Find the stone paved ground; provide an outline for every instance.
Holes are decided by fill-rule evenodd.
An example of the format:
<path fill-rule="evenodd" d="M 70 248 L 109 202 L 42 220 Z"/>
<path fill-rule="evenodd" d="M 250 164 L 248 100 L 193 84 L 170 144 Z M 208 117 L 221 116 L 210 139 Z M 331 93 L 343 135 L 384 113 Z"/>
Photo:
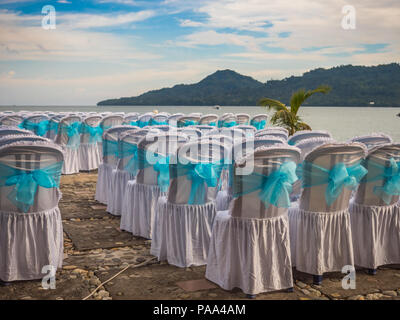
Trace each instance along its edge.
<path fill-rule="evenodd" d="M 0 287 L 0 300 L 9 299 L 56 299 L 60 300 L 83 299 L 99 285 L 129 265 L 142 264 L 152 258 L 149 253 L 151 241 L 135 237 L 119 229 L 119 218 L 106 213 L 104 206 L 94 200 L 95 186 L 97 178 L 97 173 L 83 173 L 72 176 L 63 176 L 61 187 L 64 196 L 59 204 L 63 218 L 65 242 L 65 254 L 64 267 L 56 274 L 56 290 L 44 290 L 41 286 L 41 281 L 30 281 L 18 282 L 6 287 Z M 153 260 L 140 267 L 128 269 L 117 277 L 103 286 L 91 299 L 101 300 L 140 299 L 245 299 L 245 295 L 238 288 L 228 293 L 204 279 L 205 267 L 179 268 Z M 357 270 L 356 290 L 344 290 L 341 286 L 341 280 L 344 275 L 339 273 L 325 275 L 322 286 L 313 286 L 311 276 L 294 271 L 295 283 L 294 293 L 278 292 L 258 295 L 256 299 L 298 299 L 302 300 L 317 299 L 321 300 L 352 299 L 362 300 L 389 299 L 400 300 L 400 266 L 381 267 L 376 276 L 367 275 L 364 270 Z M 194 291 L 185 291 L 178 283 L 196 279 L 206 289 Z"/>

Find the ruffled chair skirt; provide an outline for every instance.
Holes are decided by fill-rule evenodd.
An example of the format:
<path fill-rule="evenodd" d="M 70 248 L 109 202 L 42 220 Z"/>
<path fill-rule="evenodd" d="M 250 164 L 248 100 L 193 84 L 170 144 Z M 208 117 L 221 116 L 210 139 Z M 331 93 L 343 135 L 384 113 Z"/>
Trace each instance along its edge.
<path fill-rule="evenodd" d="M 72 174 L 79 173 L 79 166 L 80 168 L 79 159 L 79 148 L 72 148 L 66 147 L 65 150 L 64 158 L 64 162 L 62 172 L 62 174 Z"/>
<path fill-rule="evenodd" d="M 101 163 L 99 166 L 98 171 L 98 177 L 96 187 L 95 201 L 96 200 L 101 203 L 106 204 L 107 204 L 108 198 L 108 194 L 111 187 L 112 172 L 113 168 L 111 165 L 105 163 Z"/>
<path fill-rule="evenodd" d="M 150 253 L 158 257 L 159 260 L 167 260 L 169 264 L 182 267 L 206 265 L 212 227 L 216 214 L 216 206 L 215 201 L 200 205 L 178 204 L 169 203 L 165 196 L 159 200 L 154 221 L 154 229 Z"/>
<path fill-rule="evenodd" d="M 97 169 L 101 161 L 101 159 L 99 151 L 97 144 L 80 144 L 79 151 L 79 169 L 82 171 L 89 171 Z"/>
<path fill-rule="evenodd" d="M 385 206 L 367 206 L 355 203 L 351 200 L 349 209 L 350 213 L 354 252 L 354 259 L 355 265 L 371 269 L 375 269 L 379 266 L 390 264 L 400 264 L 400 207 L 396 204 Z"/>
<path fill-rule="evenodd" d="M 314 275 L 322 275 L 326 272 L 332 272 L 341 271 L 345 265 L 354 265 L 354 259 L 349 211 L 347 210 L 332 212 L 314 212 L 306 211 L 295 206 L 289 209 L 289 216 L 291 247 L 293 252 L 292 257 L 293 265 L 299 271 Z"/>
<path fill-rule="evenodd" d="M 241 288 L 245 294 L 255 294 L 285 289 L 293 287 L 292 268 L 290 254 L 290 247 L 288 218 L 285 214 L 279 217 L 260 219 L 232 217 L 228 211 L 218 212 L 214 223 L 207 261 L 206 278 L 215 283 L 226 290 L 231 290 L 236 287 Z"/>
<path fill-rule="evenodd" d="M 11 281 L 41 279 L 48 273 L 50 269 L 42 269 L 46 266 L 52 266 L 56 269 L 62 267 L 63 255 L 63 231 L 61 215 L 58 207 L 46 211 L 34 213 L 20 213 L 0 212 L 0 279 L 7 282 Z"/>
<path fill-rule="evenodd" d="M 159 197 L 165 195 L 160 189 L 159 185 L 149 185 L 137 183 L 136 180 L 131 180 L 127 182 L 123 206 L 123 213 L 121 219 L 120 228 L 130 232 L 135 236 L 139 236 L 147 239 L 151 239 L 153 225 L 153 221 Z"/>
<path fill-rule="evenodd" d="M 110 192 L 108 196 L 107 208 L 107 212 L 108 212 L 114 215 L 118 215 L 118 216 L 122 214 L 122 210 L 125 192 L 129 180 L 133 180 L 135 177 L 131 174 L 129 172 L 116 169 L 115 168 L 112 172 L 111 185 Z"/>

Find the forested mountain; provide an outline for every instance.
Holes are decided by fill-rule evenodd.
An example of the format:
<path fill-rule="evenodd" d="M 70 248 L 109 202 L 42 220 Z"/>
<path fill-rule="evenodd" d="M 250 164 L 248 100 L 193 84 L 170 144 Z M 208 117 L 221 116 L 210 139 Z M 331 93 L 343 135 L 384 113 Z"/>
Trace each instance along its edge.
<path fill-rule="evenodd" d="M 98 106 L 123 105 L 145 105 L 160 106 L 164 105 L 201 106 L 223 105 L 230 106 L 251 106 L 256 105 L 260 98 L 266 97 L 279 100 L 288 104 L 292 93 L 299 89 L 313 89 L 321 85 L 329 85 L 332 89 L 328 95 L 314 95 L 303 105 L 328 106 L 368 106 L 371 101 L 375 102 L 375 106 L 395 106 L 400 107 L 400 66 L 397 62 L 390 64 L 367 67 L 347 65 L 326 69 L 319 68 L 305 73 L 301 76 L 293 76 L 280 80 L 271 80 L 263 83 L 250 77 L 241 75 L 231 70 L 217 71 L 195 84 L 186 85 L 182 84 L 173 87 L 150 91 L 136 97 L 128 97 L 117 99 L 112 99 L 99 102 Z"/>

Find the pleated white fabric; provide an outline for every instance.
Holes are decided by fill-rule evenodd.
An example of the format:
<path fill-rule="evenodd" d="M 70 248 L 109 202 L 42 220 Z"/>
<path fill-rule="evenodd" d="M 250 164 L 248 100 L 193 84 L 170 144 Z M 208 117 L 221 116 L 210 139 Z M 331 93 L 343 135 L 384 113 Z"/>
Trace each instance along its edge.
<path fill-rule="evenodd" d="M 167 260 L 169 264 L 181 267 L 198 266 L 206 264 L 213 223 L 216 215 L 216 207 L 215 202 L 211 202 L 201 205 L 175 204 L 167 201 L 166 196 L 159 199 L 154 222 L 154 230 L 150 254 L 157 256 L 160 261 Z"/>
<path fill-rule="evenodd" d="M 216 283 L 225 290 L 231 290 L 236 287 L 241 288 L 245 294 L 255 294 L 285 289 L 293 287 L 293 282 L 290 255 L 290 245 L 288 219 L 287 215 L 282 215 L 277 217 L 260 219 L 231 217 L 229 210 L 218 212 L 214 223 L 208 255 L 206 278 Z M 224 243 L 230 243 L 227 247 Z"/>
<path fill-rule="evenodd" d="M 108 196 L 107 207 L 107 212 L 118 216 L 122 214 L 122 210 L 125 193 L 127 186 L 128 180 L 134 180 L 135 176 L 126 171 L 115 169 L 112 172 L 111 185 L 110 192 Z"/>
<path fill-rule="evenodd" d="M 110 164 L 102 163 L 99 165 L 98 172 L 98 177 L 96 187 L 96 191 L 95 200 L 96 200 L 101 203 L 106 204 L 107 204 L 108 198 L 108 193 L 110 189 L 110 187 L 112 176 L 112 172 L 113 168 Z"/>
<path fill-rule="evenodd" d="M 228 190 L 222 190 L 217 193 L 216 202 L 216 208 L 217 212 L 222 211 L 228 210 L 229 209 L 229 205 L 233 197 L 228 194 Z"/>
<path fill-rule="evenodd" d="M 134 180 L 129 180 L 126 186 L 126 191 L 124 196 L 123 213 L 121 219 L 120 228 L 130 232 L 135 236 L 139 236 L 147 239 L 151 239 L 153 225 L 153 221 L 159 197 L 167 194 L 162 192 L 161 191 L 159 185 L 149 185 L 138 183 Z"/>
<path fill-rule="evenodd" d="M 292 264 L 299 271 L 315 275 L 322 275 L 326 272 L 330 272 L 341 271 L 344 265 L 354 265 L 354 258 L 352 240 L 352 235 L 350 221 L 350 215 L 348 209 L 334 212 L 313 212 L 294 207 L 289 209 L 289 224 L 291 224 L 291 232 L 290 236 L 294 253 L 292 256 Z"/>
<path fill-rule="evenodd" d="M 79 149 L 79 169 L 82 171 L 89 171 L 93 170 L 98 169 L 99 165 L 101 161 L 101 158 L 97 144 L 87 144 L 81 143 Z"/>
<path fill-rule="evenodd" d="M 350 204 L 350 213 L 354 252 L 354 259 L 355 265 L 371 269 L 375 269 L 379 266 L 389 264 L 400 264 L 400 209 L 398 204 L 383 206 L 370 206 L 358 204 L 353 201 Z"/>
<path fill-rule="evenodd" d="M 50 265 L 56 268 L 61 268 L 63 259 L 63 231 L 61 215 L 58 206 L 50 210 L 33 213 L 0 212 L 0 279 L 7 282 L 11 281 L 41 279 L 46 275 L 41 272 L 44 266 Z"/>
<path fill-rule="evenodd" d="M 67 174 L 65 175 L 79 173 L 79 169 L 80 165 L 79 160 L 79 149 L 77 148 L 73 148 L 67 147 L 65 148 L 64 159 L 64 163 L 62 171 L 62 174 Z"/>

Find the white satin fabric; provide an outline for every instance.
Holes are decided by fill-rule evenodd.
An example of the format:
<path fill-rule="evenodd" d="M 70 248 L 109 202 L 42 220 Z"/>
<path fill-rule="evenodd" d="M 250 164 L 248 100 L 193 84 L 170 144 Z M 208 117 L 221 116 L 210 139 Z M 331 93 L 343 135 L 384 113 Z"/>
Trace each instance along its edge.
<path fill-rule="evenodd" d="M 201 205 L 175 204 L 168 202 L 166 197 L 161 197 L 158 202 L 156 213 L 154 220 L 154 227 L 150 254 L 157 256 L 160 261 L 167 260 L 169 264 L 182 267 L 206 265 L 212 227 L 216 214 L 216 209 L 215 202 L 211 202 Z"/>
<path fill-rule="evenodd" d="M 281 215 L 276 217 L 260 219 L 252 218 L 233 217 L 228 210 L 217 213 L 213 228 L 207 263 L 206 278 L 216 283 L 225 290 L 231 290 L 236 287 L 241 288 L 245 294 L 254 294 L 292 288 L 293 284 L 290 253 L 289 227 L 287 215 Z"/>
<path fill-rule="evenodd" d="M 71 148 L 67 146 L 65 148 L 64 159 L 64 163 L 62 171 L 62 174 L 66 174 L 64 175 L 79 173 L 80 162 L 79 161 L 79 149 L 77 148 Z"/>
<path fill-rule="evenodd" d="M 127 171 L 124 171 L 117 169 L 112 170 L 111 185 L 110 191 L 108 195 L 107 208 L 107 212 L 118 216 L 122 214 L 123 203 L 128 181 L 134 179 L 135 177 Z"/>
<path fill-rule="evenodd" d="M 113 167 L 109 164 L 105 163 L 101 163 L 99 166 L 98 171 L 98 177 L 97 181 L 96 188 L 95 200 L 101 203 L 106 204 L 107 204 L 108 198 L 108 193 L 110 189 L 112 174 Z"/>
<path fill-rule="evenodd" d="M 101 157 L 99 151 L 99 147 L 98 149 L 97 143 L 93 144 L 89 144 L 81 143 L 79 149 L 79 169 L 82 171 L 89 171 L 93 170 L 98 169 L 99 165 L 101 161 Z"/>
<path fill-rule="evenodd" d="M 42 273 L 42 268 L 49 265 L 55 268 L 61 268 L 63 259 L 63 231 L 61 215 L 58 206 L 52 209 L 40 212 L 28 213 L 8 212 L 0 211 L 0 279 L 7 282 L 11 281 L 40 279 L 49 273 L 49 269 Z"/>

